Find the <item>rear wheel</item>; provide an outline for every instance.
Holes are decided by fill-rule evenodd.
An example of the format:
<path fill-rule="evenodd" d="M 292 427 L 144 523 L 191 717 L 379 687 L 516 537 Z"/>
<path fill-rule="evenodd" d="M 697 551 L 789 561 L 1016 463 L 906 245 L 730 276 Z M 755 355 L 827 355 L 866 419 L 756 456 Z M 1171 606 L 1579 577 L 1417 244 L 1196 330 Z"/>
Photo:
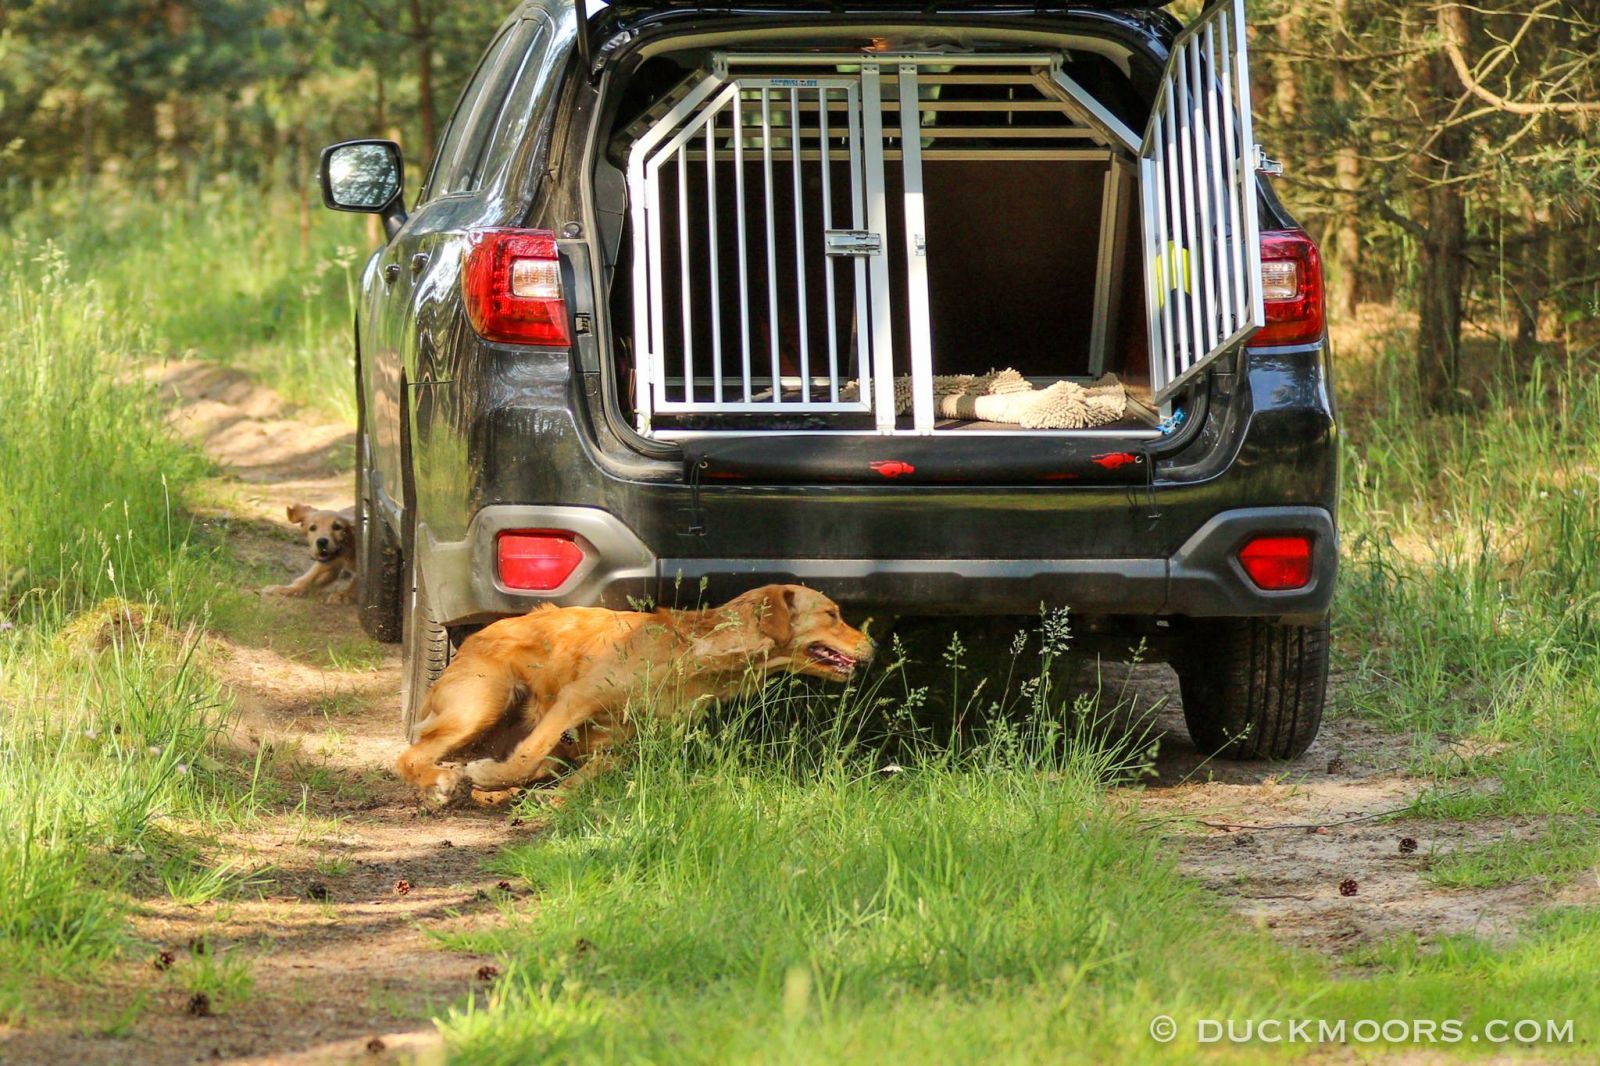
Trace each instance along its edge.
<path fill-rule="evenodd" d="M 403 639 L 403 594 L 404 562 L 400 545 L 372 497 L 367 472 L 364 435 L 358 441 L 357 492 L 356 502 L 359 536 L 359 564 L 357 579 L 357 594 L 361 627 L 374 639 L 382 643 L 395 644 Z"/>
<path fill-rule="evenodd" d="M 1303 754 L 1318 736 L 1324 707 L 1329 665 L 1329 621 L 1309 626 L 1283 625 L 1252 619 L 1220 622 L 1196 628 L 1176 662 L 1187 728 L 1198 749 L 1232 760 L 1293 759 Z"/>
<path fill-rule="evenodd" d="M 357 602 L 360 624 L 369 635 L 381 643 L 398 643 L 403 637 L 402 609 L 405 605 L 402 596 L 404 572 L 401 546 L 376 504 L 370 477 L 372 454 L 360 360 L 358 353 L 355 372 L 357 411 L 357 444 L 355 501 L 358 536 Z"/>

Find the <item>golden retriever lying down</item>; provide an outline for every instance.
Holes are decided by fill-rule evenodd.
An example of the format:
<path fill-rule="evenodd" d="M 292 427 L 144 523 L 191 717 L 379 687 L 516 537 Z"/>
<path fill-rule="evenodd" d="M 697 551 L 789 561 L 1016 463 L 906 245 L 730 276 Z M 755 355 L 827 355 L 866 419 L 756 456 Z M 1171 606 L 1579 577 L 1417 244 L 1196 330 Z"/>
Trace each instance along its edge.
<path fill-rule="evenodd" d="M 356 588 L 356 557 L 355 518 L 353 511 L 317 511 L 302 502 L 287 507 L 287 519 L 300 527 L 305 536 L 311 560 L 309 568 L 290 584 L 269 586 L 262 590 L 262 595 L 272 597 L 304 597 L 321 588 L 327 588 L 323 598 L 330 603 L 354 603 Z"/>
<path fill-rule="evenodd" d="M 553 778 L 577 763 L 582 767 L 561 783 L 564 790 L 578 785 L 610 766 L 610 750 L 633 735 L 631 716 L 673 717 L 693 713 L 712 702 L 729 697 L 779 671 L 844 681 L 875 653 L 871 639 L 843 622 L 837 606 L 825 596 L 800 586 L 769 586 L 742 594 L 719 610 L 622 612 L 601 609 L 542 607 L 525 616 L 497 622 L 468 638 L 432 689 L 422 709 L 417 742 L 398 759 L 397 771 L 432 803 L 447 803 L 471 787 L 501 800 L 509 790 Z"/>

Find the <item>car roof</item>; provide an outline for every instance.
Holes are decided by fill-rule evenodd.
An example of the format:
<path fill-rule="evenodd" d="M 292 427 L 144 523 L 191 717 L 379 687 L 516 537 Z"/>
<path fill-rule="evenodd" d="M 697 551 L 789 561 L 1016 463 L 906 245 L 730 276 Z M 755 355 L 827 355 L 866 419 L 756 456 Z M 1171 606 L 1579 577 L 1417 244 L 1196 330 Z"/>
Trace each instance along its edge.
<path fill-rule="evenodd" d="M 1025 6 L 1041 13 L 1104 10 L 1152 9 L 1166 7 L 1173 0 L 1029 0 L 1025 2 L 1001 0 L 789 0 L 770 5 L 793 9 L 811 9 L 841 13 L 874 9 L 894 9 L 927 13 L 950 12 L 981 12 L 985 10 L 1012 10 Z M 589 0 L 590 13 L 606 5 L 624 19 L 662 11 L 717 11 L 746 10 L 767 6 L 747 0 L 612 0 L 604 5 L 594 0 Z"/>

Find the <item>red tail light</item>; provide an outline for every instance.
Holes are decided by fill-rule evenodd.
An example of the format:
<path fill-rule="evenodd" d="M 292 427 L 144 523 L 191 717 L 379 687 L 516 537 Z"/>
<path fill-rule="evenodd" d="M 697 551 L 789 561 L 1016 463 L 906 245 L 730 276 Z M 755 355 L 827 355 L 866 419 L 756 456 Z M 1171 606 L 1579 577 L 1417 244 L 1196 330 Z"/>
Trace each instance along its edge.
<path fill-rule="evenodd" d="M 1272 346 L 1313 343 L 1321 340 L 1326 327 L 1324 283 L 1320 254 L 1314 241 L 1302 230 L 1269 231 L 1262 235 L 1262 271 L 1267 325 L 1248 342 L 1253 346 Z"/>
<path fill-rule="evenodd" d="M 1287 591 L 1305 588 L 1310 583 L 1312 575 L 1312 539 L 1304 535 L 1275 536 L 1259 537 L 1249 542 L 1239 553 L 1239 561 L 1252 581 L 1264 591 Z"/>
<path fill-rule="evenodd" d="M 529 591 L 554 591 L 566 583 L 584 561 L 584 553 L 572 533 L 557 531 L 502 532 L 497 539 L 498 570 L 501 582 L 506 588 Z"/>
<path fill-rule="evenodd" d="M 475 330 L 487 340 L 562 348 L 571 344 L 555 234 L 540 230 L 489 229 L 473 231 L 463 279 L 463 293 L 467 314 Z"/>

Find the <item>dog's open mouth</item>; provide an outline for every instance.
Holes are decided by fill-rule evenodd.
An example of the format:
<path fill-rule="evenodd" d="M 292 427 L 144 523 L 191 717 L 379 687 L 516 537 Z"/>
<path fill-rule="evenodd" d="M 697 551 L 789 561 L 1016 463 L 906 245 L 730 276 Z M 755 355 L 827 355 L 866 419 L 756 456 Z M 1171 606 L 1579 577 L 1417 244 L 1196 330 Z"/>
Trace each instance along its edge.
<path fill-rule="evenodd" d="M 841 674 L 847 675 L 854 672 L 859 660 L 818 641 L 808 646 L 807 653 L 811 660 Z"/>

